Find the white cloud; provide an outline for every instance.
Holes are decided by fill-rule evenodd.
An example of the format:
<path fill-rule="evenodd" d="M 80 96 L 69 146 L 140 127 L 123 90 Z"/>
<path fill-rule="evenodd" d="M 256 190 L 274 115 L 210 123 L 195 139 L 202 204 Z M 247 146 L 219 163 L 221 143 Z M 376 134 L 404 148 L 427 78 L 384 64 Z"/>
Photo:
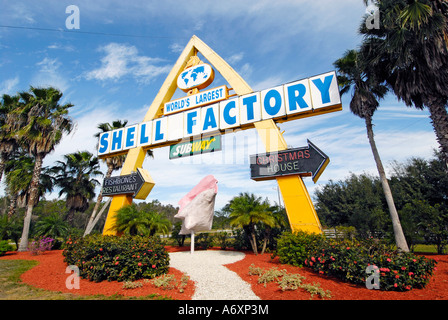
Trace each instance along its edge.
<path fill-rule="evenodd" d="M 70 45 L 63 45 L 54 43 L 46 47 L 49 49 L 56 50 L 65 50 L 63 51 L 70 52 L 75 51 L 74 47 Z"/>
<path fill-rule="evenodd" d="M 16 89 L 15 89 L 17 86 L 19 82 L 19 77 L 17 76 L 15 77 L 10 79 L 4 80 L 4 81 L 0 83 L 0 94 L 13 94 Z"/>
<path fill-rule="evenodd" d="M 244 55 L 243 51 L 238 53 L 234 54 L 225 60 L 231 65 L 235 64 L 239 62 L 243 59 Z"/>
<path fill-rule="evenodd" d="M 58 89 L 65 94 L 69 87 L 69 83 L 67 79 L 63 76 L 59 69 L 62 65 L 57 58 L 53 59 L 46 57 L 35 65 L 39 67 L 38 72 L 34 76 L 31 81 L 31 85 L 39 87 L 45 87 L 50 86 L 54 87 Z"/>
<path fill-rule="evenodd" d="M 171 52 L 176 53 L 181 53 L 184 49 L 184 45 L 182 45 L 178 43 L 174 43 L 169 46 L 169 47 L 171 51 Z"/>
<path fill-rule="evenodd" d="M 86 74 L 86 79 L 90 80 L 94 79 L 102 81 L 111 80 L 116 81 L 126 76 L 134 77 L 138 82 L 147 83 L 156 77 L 170 71 L 171 67 L 167 65 L 163 66 L 154 65 L 162 60 L 161 59 L 144 56 L 139 55 L 138 50 L 135 46 L 129 46 L 124 44 L 110 43 L 97 49 L 101 52 L 105 53 L 105 55 L 101 60 L 101 66 L 98 68 L 91 71 Z"/>

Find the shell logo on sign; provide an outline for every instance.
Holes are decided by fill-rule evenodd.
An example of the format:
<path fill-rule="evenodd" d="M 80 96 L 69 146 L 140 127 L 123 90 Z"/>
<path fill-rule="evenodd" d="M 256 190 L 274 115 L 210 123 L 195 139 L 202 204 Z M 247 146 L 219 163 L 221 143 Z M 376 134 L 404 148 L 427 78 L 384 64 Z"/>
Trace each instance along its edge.
<path fill-rule="evenodd" d="M 201 89 L 205 88 L 213 82 L 214 78 L 214 69 L 209 65 L 204 63 L 189 68 L 182 72 L 177 79 L 177 84 L 178 88 L 186 92 L 194 88 Z"/>

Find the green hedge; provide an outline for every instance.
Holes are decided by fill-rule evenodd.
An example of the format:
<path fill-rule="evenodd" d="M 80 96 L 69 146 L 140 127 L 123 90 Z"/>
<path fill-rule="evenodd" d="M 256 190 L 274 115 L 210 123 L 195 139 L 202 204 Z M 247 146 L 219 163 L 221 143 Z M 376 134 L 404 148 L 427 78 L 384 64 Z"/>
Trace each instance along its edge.
<path fill-rule="evenodd" d="M 323 236 L 301 232 L 295 233 L 284 233 L 278 240 L 277 254 L 281 263 L 286 263 L 298 266 L 306 266 L 319 273 L 333 276 L 355 284 L 366 285 L 366 279 L 374 274 L 366 274 L 366 268 L 371 265 L 379 280 L 380 290 L 390 290 L 403 291 L 425 287 L 433 273 L 436 264 L 435 260 L 409 253 L 398 253 L 389 246 L 373 239 L 365 240 L 338 240 L 328 239 Z"/>
<path fill-rule="evenodd" d="M 6 254 L 6 252 L 14 250 L 12 249 L 14 248 L 10 245 L 9 244 L 7 240 L 0 240 L 0 256 L 2 256 Z"/>
<path fill-rule="evenodd" d="M 143 278 L 153 278 L 159 276 L 168 272 L 169 266 L 169 256 L 161 242 L 160 237 L 122 236 L 118 237 L 112 236 L 91 235 L 83 238 L 70 238 L 66 241 L 64 251 L 63 249 L 64 261 L 69 265 L 75 265 L 79 268 L 81 277 L 92 281 L 99 282 L 105 280 L 111 281 L 115 280 L 120 281 L 132 281 Z"/>

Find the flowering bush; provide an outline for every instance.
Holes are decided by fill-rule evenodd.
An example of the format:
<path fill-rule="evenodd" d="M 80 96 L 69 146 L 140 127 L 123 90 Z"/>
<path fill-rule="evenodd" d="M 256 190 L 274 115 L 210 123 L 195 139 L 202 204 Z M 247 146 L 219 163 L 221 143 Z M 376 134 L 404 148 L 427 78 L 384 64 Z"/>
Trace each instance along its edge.
<path fill-rule="evenodd" d="M 169 256 L 158 237 L 124 236 L 119 237 L 111 236 L 92 235 L 82 238 L 70 238 L 66 241 L 63 253 L 65 262 L 69 265 L 75 265 L 79 267 L 81 277 L 92 281 L 99 282 L 104 280 L 131 281 L 144 278 L 152 278 L 167 273 L 169 266 Z"/>
<path fill-rule="evenodd" d="M 51 250 L 54 239 L 53 239 L 49 237 L 42 237 L 37 239 L 30 242 L 28 246 L 28 248 L 29 252 L 33 255 L 38 255 L 43 253 L 43 252 Z"/>
<path fill-rule="evenodd" d="M 372 239 L 360 241 L 354 240 L 342 240 L 324 239 L 319 236 L 309 236 L 302 232 L 294 234 L 285 234 L 279 240 L 278 254 L 282 263 L 287 263 L 294 254 L 290 252 L 294 247 L 285 248 L 279 244 L 290 243 L 292 238 L 301 238 L 307 254 L 301 255 L 303 260 L 292 259 L 292 264 L 306 266 L 321 274 L 326 274 L 357 284 L 365 285 L 367 278 L 372 274 L 367 274 L 366 269 L 369 265 L 378 278 L 381 290 L 392 290 L 403 291 L 415 288 L 423 288 L 428 282 L 433 273 L 436 264 L 435 260 L 408 253 L 399 253 L 393 250 L 388 246 Z M 310 244 L 302 239 L 318 239 L 318 243 Z"/>

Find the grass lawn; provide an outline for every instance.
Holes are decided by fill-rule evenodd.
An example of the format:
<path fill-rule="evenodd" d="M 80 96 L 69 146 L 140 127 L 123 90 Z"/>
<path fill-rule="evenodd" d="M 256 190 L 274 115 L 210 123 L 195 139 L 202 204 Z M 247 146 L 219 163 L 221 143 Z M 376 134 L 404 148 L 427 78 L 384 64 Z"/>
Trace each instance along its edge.
<path fill-rule="evenodd" d="M 437 254 L 437 249 L 436 245 L 418 244 L 416 246 L 415 244 L 414 251 L 416 253 L 432 253 Z"/>

